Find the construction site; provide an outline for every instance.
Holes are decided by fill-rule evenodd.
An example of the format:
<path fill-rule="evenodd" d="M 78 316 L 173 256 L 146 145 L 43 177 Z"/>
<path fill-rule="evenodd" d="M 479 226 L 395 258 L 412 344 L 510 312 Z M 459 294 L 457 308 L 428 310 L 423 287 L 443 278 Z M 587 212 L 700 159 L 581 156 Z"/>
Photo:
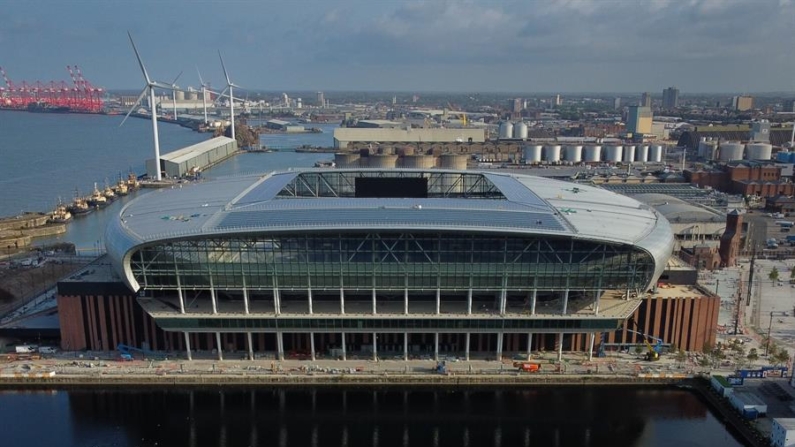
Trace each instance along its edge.
<path fill-rule="evenodd" d="M 105 90 L 95 86 L 83 76 L 81 69 L 77 65 L 65 67 L 71 79 L 71 84 L 66 81 L 27 81 L 15 82 L 10 79 L 4 68 L 0 66 L 0 74 L 3 78 L 4 86 L 0 86 L 0 109 L 29 111 L 37 112 L 74 113 L 102 113 Z"/>

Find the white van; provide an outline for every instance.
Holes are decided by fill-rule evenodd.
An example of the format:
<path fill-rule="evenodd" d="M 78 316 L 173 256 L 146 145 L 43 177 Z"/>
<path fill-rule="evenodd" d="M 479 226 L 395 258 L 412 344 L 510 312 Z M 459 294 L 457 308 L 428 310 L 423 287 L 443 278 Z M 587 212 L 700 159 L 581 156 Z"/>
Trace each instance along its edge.
<path fill-rule="evenodd" d="M 57 351 L 57 349 L 53 347 L 47 346 L 43 346 L 38 348 L 38 352 L 42 354 L 55 354 Z"/>
<path fill-rule="evenodd" d="M 33 345 L 19 345 L 15 347 L 15 352 L 19 354 L 34 353 L 37 351 L 37 346 Z"/>

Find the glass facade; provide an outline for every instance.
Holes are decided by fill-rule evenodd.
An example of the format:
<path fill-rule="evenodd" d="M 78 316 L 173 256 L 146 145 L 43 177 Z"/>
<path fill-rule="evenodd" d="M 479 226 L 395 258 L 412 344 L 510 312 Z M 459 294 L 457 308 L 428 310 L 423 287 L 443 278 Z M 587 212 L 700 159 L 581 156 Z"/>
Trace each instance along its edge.
<path fill-rule="evenodd" d="M 329 290 L 377 290 L 381 291 L 424 290 L 460 291 L 470 289 L 484 291 L 574 290 L 593 291 L 611 289 L 645 291 L 654 275 L 655 262 L 650 254 L 634 246 L 540 236 L 501 236 L 430 232 L 311 233 L 296 233 L 272 235 L 230 236 L 207 237 L 163 243 L 141 248 L 131 256 L 131 269 L 136 280 L 144 289 L 174 290 L 178 288 L 195 290 L 212 288 L 232 290 L 246 288 L 251 290 L 296 289 Z"/>
<path fill-rule="evenodd" d="M 503 332 L 552 331 L 566 330 L 571 332 L 584 331 L 611 331 L 619 328 L 622 321 L 606 319 L 433 319 L 402 319 L 364 318 L 356 319 L 322 318 L 289 319 L 281 318 L 158 318 L 158 325 L 165 330 L 174 331 L 189 330 L 226 331 L 253 331 L 257 332 L 285 330 L 292 332 L 326 331 L 333 332 L 341 331 L 346 332 L 401 331 L 454 331 L 498 331 Z"/>

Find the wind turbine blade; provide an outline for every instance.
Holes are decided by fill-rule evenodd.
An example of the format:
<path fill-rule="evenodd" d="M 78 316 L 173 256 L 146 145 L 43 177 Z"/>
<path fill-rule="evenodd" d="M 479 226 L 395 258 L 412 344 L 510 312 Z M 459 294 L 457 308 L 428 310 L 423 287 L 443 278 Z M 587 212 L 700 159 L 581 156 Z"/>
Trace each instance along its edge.
<path fill-rule="evenodd" d="M 201 86 L 204 87 L 205 85 L 205 84 L 199 70 L 198 66 L 196 66 L 196 69 L 198 76 L 199 77 Z"/>
<path fill-rule="evenodd" d="M 133 48 L 138 62 L 147 83 L 151 83 L 151 82 L 146 69 L 143 63 L 139 53 L 131 35 L 128 30 L 128 36 Z"/>
<path fill-rule="evenodd" d="M 173 87 L 176 87 L 176 83 L 179 78 L 180 78 L 183 73 L 183 71 L 181 71 L 177 76 L 172 83 L 171 83 Z"/>
<path fill-rule="evenodd" d="M 221 54 L 220 49 L 218 53 L 221 62 L 223 71 L 227 82 L 227 85 L 232 85 L 227 71 L 225 67 L 224 61 Z"/>
<path fill-rule="evenodd" d="M 173 84 L 168 84 L 163 82 L 157 81 L 153 81 L 149 84 L 153 87 L 166 90 L 176 90 L 176 89 Z"/>
<path fill-rule="evenodd" d="M 130 109 L 123 120 L 120 124 L 119 127 L 120 127 L 125 123 L 127 119 L 136 107 L 141 103 L 147 92 L 148 87 L 149 86 L 145 87 L 144 88 L 139 96 L 136 101 Z"/>
<path fill-rule="evenodd" d="M 222 92 L 217 95 L 216 101 L 217 103 L 219 99 L 226 96 L 228 97 L 227 93 L 229 88 L 227 86 Z"/>

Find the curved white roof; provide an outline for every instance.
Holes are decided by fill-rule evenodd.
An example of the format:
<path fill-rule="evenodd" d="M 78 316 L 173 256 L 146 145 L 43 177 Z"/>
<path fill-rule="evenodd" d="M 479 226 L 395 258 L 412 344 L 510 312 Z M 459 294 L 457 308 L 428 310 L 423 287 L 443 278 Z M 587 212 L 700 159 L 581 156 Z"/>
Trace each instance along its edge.
<path fill-rule="evenodd" d="M 478 233 L 558 236 L 633 245 L 648 251 L 658 262 L 656 279 L 661 273 L 673 247 L 673 236 L 667 220 L 648 206 L 628 197 L 599 188 L 521 174 L 467 171 L 391 169 L 383 170 L 355 169 L 310 169 L 224 178 L 151 193 L 131 201 L 109 225 L 106 235 L 107 250 L 120 271 L 136 247 L 170 240 L 224 234 L 270 233 L 304 231 L 359 231 L 382 230 L 445 231 Z M 348 194 L 337 195 L 329 181 L 339 181 L 338 189 L 353 188 L 344 182 L 355 176 L 383 176 L 430 177 L 462 178 L 459 183 L 441 186 L 444 192 L 428 198 L 358 198 Z M 327 188 L 321 197 L 293 194 L 300 188 Z M 473 198 L 461 193 L 469 186 L 480 186 L 487 194 Z M 125 272 L 130 284 L 135 284 L 129 273 Z"/>

